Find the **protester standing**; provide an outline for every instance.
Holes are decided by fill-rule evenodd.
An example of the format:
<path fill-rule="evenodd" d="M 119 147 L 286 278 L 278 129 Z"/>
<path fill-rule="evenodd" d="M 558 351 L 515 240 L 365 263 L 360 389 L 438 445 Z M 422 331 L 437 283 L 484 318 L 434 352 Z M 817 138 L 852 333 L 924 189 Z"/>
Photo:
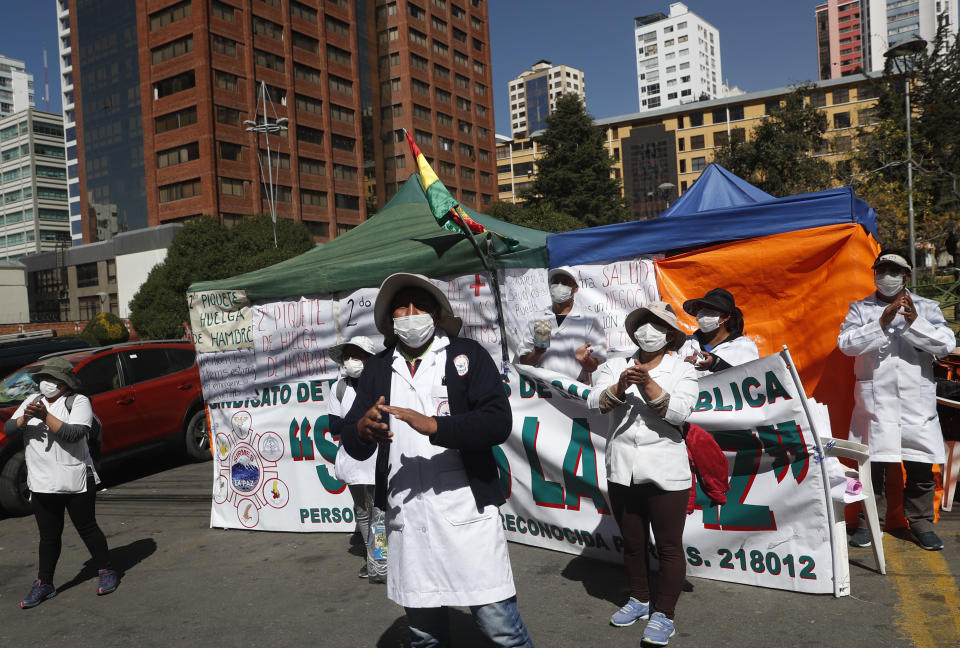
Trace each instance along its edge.
<path fill-rule="evenodd" d="M 760 358 L 755 342 L 743 334 L 744 320 L 742 311 L 736 307 L 734 296 L 728 291 L 722 288 L 715 288 L 706 293 L 703 297 L 686 301 L 683 305 L 683 310 L 697 319 L 699 329 L 689 337 L 678 352 L 679 356 L 696 367 L 699 377 Z"/>
<path fill-rule="evenodd" d="M 903 501 L 904 513 L 914 537 L 922 548 L 933 551 L 943 549 L 943 543 L 933 529 L 935 482 L 931 465 L 945 462 L 944 444 L 936 407 L 936 385 L 933 373 L 933 361 L 938 356 L 946 356 L 956 348 L 956 337 L 946 324 L 938 303 L 910 292 L 906 287 L 913 270 L 905 254 L 884 250 L 873 263 L 875 292 L 867 298 L 852 303 L 838 337 L 839 351 L 855 358 L 854 370 L 856 375 L 855 402 L 849 438 L 869 446 L 873 483 L 881 518 L 885 516 L 885 476 L 889 465 L 902 463 L 906 473 Z M 862 522 L 851 538 L 851 545 L 859 547 L 871 546 L 869 530 Z"/>
<path fill-rule="evenodd" d="M 579 287 L 571 267 L 552 268 L 548 273 L 548 282 L 552 306 L 529 319 L 518 350 L 519 363 L 541 367 L 556 372 L 590 385 L 592 374 L 605 358 L 605 339 L 596 325 L 596 321 L 575 297 Z"/>
<path fill-rule="evenodd" d="M 357 398 L 344 420 L 343 445 L 359 461 L 376 454 L 376 503 L 385 508 L 388 539 L 388 598 L 405 607 L 413 647 L 450 645 L 447 606 L 469 606 L 481 631 L 498 646 L 533 646 L 519 613 L 505 536 L 499 520 L 498 506 L 504 502 L 492 448 L 510 437 L 512 417 L 499 372 L 489 354 L 475 341 L 458 337 L 461 326 L 443 292 L 422 275 L 397 273 L 384 280 L 374 306 L 375 321 L 387 348 L 368 360 L 357 387 Z"/>
<path fill-rule="evenodd" d="M 356 535 L 366 548 L 366 559 L 358 573 L 359 578 L 369 578 L 370 583 L 386 583 L 386 559 L 382 557 L 384 550 L 381 536 L 381 547 L 377 547 L 377 535 L 370 530 L 377 528 L 376 522 L 371 528 L 371 519 L 378 521 L 382 524 L 383 511 L 374 507 L 375 457 L 360 462 L 351 457 L 344 449 L 341 443 L 335 458 L 334 471 L 336 478 L 346 483 L 354 504 L 353 508 L 356 522 Z M 376 351 L 376 345 L 366 336 L 357 336 L 328 349 L 330 358 L 341 366 L 342 376 L 332 387 L 328 411 L 330 431 L 334 439 L 341 436 L 343 424 L 341 419 L 348 412 L 356 397 L 356 387 L 365 363 Z"/>
<path fill-rule="evenodd" d="M 609 415 L 606 461 L 608 489 L 612 511 L 624 540 L 624 563 L 630 586 L 630 600 L 609 619 L 612 625 L 620 627 L 632 625 L 638 619 L 649 619 L 642 640 L 655 645 L 666 645 L 675 632 L 674 619 L 675 607 L 683 585 L 686 567 L 682 543 L 688 497 L 692 482 L 689 462 L 681 427 L 696 402 L 698 391 L 694 366 L 668 351 L 679 349 L 686 337 L 678 326 L 675 311 L 666 302 L 653 302 L 646 307 L 634 310 L 625 319 L 624 329 L 639 348 L 631 358 L 612 358 L 599 367 L 594 377 L 597 387 L 588 398 L 588 407 Z M 647 546 L 651 526 L 661 563 L 657 601 L 650 601 Z"/>
<path fill-rule="evenodd" d="M 88 397 L 77 393 L 79 381 L 69 362 L 63 358 L 55 357 L 46 361 L 32 377 L 40 390 L 23 401 L 5 425 L 5 433 L 9 436 L 21 430 L 24 438 L 28 486 L 40 537 L 38 575 L 27 597 L 20 602 L 21 609 L 31 608 L 56 595 L 53 583 L 55 569 L 61 552 L 65 510 L 92 556 L 99 575 L 98 595 L 110 594 L 118 587 L 118 573 L 111 568 L 106 539 L 95 519 L 96 484 L 100 481 L 94 466 L 87 440 L 93 421 L 93 412 Z"/>

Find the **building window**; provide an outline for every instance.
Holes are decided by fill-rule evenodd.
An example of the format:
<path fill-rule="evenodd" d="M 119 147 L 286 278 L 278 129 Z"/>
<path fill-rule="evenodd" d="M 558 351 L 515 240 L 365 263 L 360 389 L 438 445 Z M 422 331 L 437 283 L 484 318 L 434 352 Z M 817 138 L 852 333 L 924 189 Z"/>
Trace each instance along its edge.
<path fill-rule="evenodd" d="M 413 103 L 413 113 L 415 117 L 428 121 L 431 119 L 431 110 L 419 104 Z"/>
<path fill-rule="evenodd" d="M 192 52 L 194 48 L 193 34 L 188 36 L 178 39 L 152 49 L 151 51 L 152 63 L 155 65 Z"/>
<path fill-rule="evenodd" d="M 296 94 L 295 97 L 295 106 L 297 110 L 303 111 L 319 115 L 322 114 L 322 101 L 318 99 L 306 95 Z"/>
<path fill-rule="evenodd" d="M 319 145 L 323 145 L 323 131 L 300 124 L 296 125 L 296 137 L 297 141 Z"/>
<path fill-rule="evenodd" d="M 434 76 L 441 79 L 450 79 L 450 71 L 448 68 L 437 63 L 434 63 Z"/>
<path fill-rule="evenodd" d="M 32 129 L 34 133 L 53 136 L 60 138 L 64 137 L 64 131 L 62 127 L 57 125 L 34 120 L 32 123 Z"/>
<path fill-rule="evenodd" d="M 833 126 L 835 129 L 846 128 L 850 127 L 851 123 L 850 112 L 844 111 L 846 112 L 838 112 L 833 115 Z"/>
<path fill-rule="evenodd" d="M 327 56 L 328 62 L 349 66 L 351 65 L 351 55 L 348 51 L 332 45 L 327 45 Z"/>
<path fill-rule="evenodd" d="M 706 166 L 706 157 L 697 157 L 692 159 L 691 168 L 692 172 L 701 172 Z"/>
<path fill-rule="evenodd" d="M 157 168 L 163 168 L 199 159 L 199 147 L 197 142 L 193 142 L 188 144 L 160 151 L 157 152 Z"/>
<path fill-rule="evenodd" d="M 219 0 L 211 0 L 211 12 L 212 16 L 231 23 L 235 23 L 235 8 Z M 290 11 L 293 11 L 292 6 Z"/>
<path fill-rule="evenodd" d="M 849 88 L 841 88 L 833 90 L 832 95 L 833 104 L 840 104 L 849 102 Z"/>
<path fill-rule="evenodd" d="M 36 168 L 36 177 L 41 178 L 66 179 L 66 169 L 62 167 L 53 167 L 38 165 Z"/>
<path fill-rule="evenodd" d="M 335 149 L 351 152 L 355 152 L 356 140 L 353 138 L 337 134 L 331 134 L 331 146 Z"/>
<path fill-rule="evenodd" d="M 328 75 L 329 85 L 331 91 L 336 91 L 346 95 L 352 95 L 353 86 L 352 81 L 333 75 Z"/>
<path fill-rule="evenodd" d="M 285 61 L 284 57 L 262 50 L 256 49 L 254 51 L 254 60 L 255 64 L 275 71 L 281 72 L 285 72 Z"/>
<path fill-rule="evenodd" d="M 360 202 L 359 197 L 351 195 L 336 193 L 335 196 L 335 207 L 338 209 L 343 209 L 358 210 L 360 207 Z"/>
<path fill-rule="evenodd" d="M 438 88 L 435 89 L 435 94 L 437 101 L 447 104 L 452 104 L 452 94 L 449 92 Z"/>
<path fill-rule="evenodd" d="M 219 157 L 224 160 L 235 161 L 243 161 L 243 146 L 238 144 L 220 141 L 218 143 Z"/>
<path fill-rule="evenodd" d="M 63 147 L 54 146 L 38 142 L 34 144 L 34 153 L 39 156 L 43 156 L 52 157 L 60 159 L 65 159 L 65 152 Z M 25 178 L 29 175 L 29 168 L 23 168 L 23 174 Z"/>
<path fill-rule="evenodd" d="M 215 81 L 216 87 L 233 92 L 238 92 L 238 85 L 239 77 L 236 75 L 218 70 L 215 70 Z"/>
<path fill-rule="evenodd" d="M 295 63 L 294 68 L 294 74 L 295 78 L 317 85 L 322 84 L 322 76 L 320 71 L 306 65 L 298 63 Z"/>
<path fill-rule="evenodd" d="M 281 41 L 284 39 L 283 26 L 255 15 L 253 17 L 253 30 L 255 34 L 261 35 Z"/>
<path fill-rule="evenodd" d="M 319 54 L 319 41 L 311 37 L 296 31 L 292 31 L 292 43 L 294 47 L 316 54 Z M 328 47 L 329 52 L 330 47 Z"/>
<path fill-rule="evenodd" d="M 180 74 L 164 79 L 153 84 L 154 95 L 154 99 L 158 99 L 195 87 L 195 73 L 193 69 Z"/>
<path fill-rule="evenodd" d="M 324 161 L 308 158 L 300 157 L 298 160 L 299 170 L 302 175 L 310 175 L 325 176 L 326 164 Z"/>
<path fill-rule="evenodd" d="M 155 118 L 155 133 L 161 133 L 197 123 L 197 114 L 196 107 L 192 106 L 184 109 Z"/>
<path fill-rule="evenodd" d="M 213 52 L 234 58 L 237 58 L 237 51 L 238 43 L 231 39 L 214 34 L 212 37 L 212 48 Z"/>
<path fill-rule="evenodd" d="M 695 135 L 690 137 L 690 146 L 691 150 L 701 149 L 705 148 L 705 135 Z"/>
<path fill-rule="evenodd" d="M 191 15 L 191 0 L 184 0 L 178 3 L 153 13 L 149 15 L 150 31 L 154 31 Z"/>
<path fill-rule="evenodd" d="M 295 0 L 291 0 L 290 7 L 291 16 L 302 19 L 308 22 L 315 24 L 318 22 L 316 10 Z"/>
<path fill-rule="evenodd" d="M 328 201 L 327 192 L 323 191 L 307 189 L 300 189 L 300 202 L 302 206 L 327 207 Z"/>
<path fill-rule="evenodd" d="M 358 176 L 357 168 L 353 167 L 334 163 L 333 168 L 333 177 L 346 180 L 357 180 Z"/>
<path fill-rule="evenodd" d="M 199 178 L 163 185 L 158 188 L 159 202 L 164 203 L 193 197 L 201 195 L 201 184 Z"/>
<path fill-rule="evenodd" d="M 222 106 L 215 106 L 216 114 L 216 121 L 222 124 L 235 126 L 239 126 L 241 122 L 241 114 L 239 110 L 234 109 Z"/>
<path fill-rule="evenodd" d="M 350 27 L 348 23 L 329 16 L 325 16 L 325 25 L 327 32 L 333 33 L 345 37 L 350 37 Z"/>
<path fill-rule="evenodd" d="M 79 264 L 75 266 L 77 278 L 77 288 L 96 286 L 99 282 L 97 262 L 91 262 L 89 263 Z"/>
<path fill-rule="evenodd" d="M 414 138 L 415 141 L 422 146 L 427 147 L 432 147 L 433 143 L 433 138 L 432 134 L 426 131 L 415 129 Z"/>
<path fill-rule="evenodd" d="M 290 169 L 290 155 L 288 154 L 276 151 L 271 151 L 268 158 L 268 154 L 266 149 L 259 149 L 260 161 L 260 165 L 263 167 L 271 167 L 275 169 Z"/>
<path fill-rule="evenodd" d="M 222 196 L 244 197 L 246 182 L 240 179 L 227 178 L 221 177 L 220 180 L 220 192 Z"/>
<path fill-rule="evenodd" d="M 437 125 L 445 127 L 453 127 L 453 120 L 452 116 L 442 112 L 437 111 Z"/>
<path fill-rule="evenodd" d="M 729 117 L 730 121 L 740 120 L 744 119 L 744 109 L 743 105 L 738 105 L 734 106 L 729 106 Z"/>
<path fill-rule="evenodd" d="M 413 91 L 424 95 L 429 96 L 429 91 L 430 87 L 429 84 L 415 78 L 411 78 L 411 86 Z"/>
<path fill-rule="evenodd" d="M 823 91 L 816 91 L 818 92 L 813 92 L 809 95 L 810 99 L 810 105 L 813 107 L 822 107 L 826 105 L 826 93 Z"/>

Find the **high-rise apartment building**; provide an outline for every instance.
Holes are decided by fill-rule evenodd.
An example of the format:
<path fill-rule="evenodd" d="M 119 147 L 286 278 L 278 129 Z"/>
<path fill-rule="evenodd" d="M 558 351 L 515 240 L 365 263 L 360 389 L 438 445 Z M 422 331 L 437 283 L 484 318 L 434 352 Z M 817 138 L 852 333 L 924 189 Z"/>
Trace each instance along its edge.
<path fill-rule="evenodd" d="M 510 119 L 512 136 L 516 138 L 537 132 L 546 128 L 546 117 L 554 109 L 557 98 L 564 93 L 576 94 L 585 101 L 585 81 L 583 71 L 566 65 L 552 65 L 550 61 L 541 60 L 509 82 L 508 87 L 510 102 Z"/>
<path fill-rule="evenodd" d="M 250 213 L 268 213 L 267 188 L 260 178 L 272 170 L 278 216 L 303 221 L 317 238 L 325 240 L 356 226 L 386 202 L 410 173 L 402 127 L 414 136 L 446 185 L 471 208 L 492 200 L 494 192 L 493 123 L 486 0 L 149 0 L 137 4 L 121 0 L 60 0 L 62 46 L 72 65 L 72 90 L 63 89 L 68 120 L 75 117 L 79 208 L 84 240 L 108 238 L 117 232 L 209 214 L 229 223 Z M 270 135 L 269 162 L 265 135 L 248 131 L 247 120 L 285 127 Z M 266 115 L 258 102 L 262 87 L 267 99 Z"/>
<path fill-rule="evenodd" d="M 940 23 L 946 24 L 952 34 L 956 35 L 958 20 L 958 0 L 829 0 L 815 8 L 818 45 L 818 67 L 820 79 L 836 78 L 862 72 L 878 72 L 883 70 L 885 62 L 884 54 L 889 48 L 916 35 L 932 43 Z"/>
<path fill-rule="evenodd" d="M 23 111 L 0 118 L 0 261 L 14 261 L 27 254 L 53 250 L 63 243 L 70 241 L 63 122 L 61 116 L 29 108 Z"/>
<path fill-rule="evenodd" d="M 724 96 L 719 33 L 712 25 L 690 11 L 683 3 L 676 2 L 669 5 L 669 15 L 658 13 L 637 17 L 634 24 L 640 112 L 679 105 L 693 101 L 716 98 Z"/>
<path fill-rule="evenodd" d="M 34 107 L 34 86 L 33 75 L 25 72 L 25 62 L 0 55 L 0 117 L 2 117 Z"/>

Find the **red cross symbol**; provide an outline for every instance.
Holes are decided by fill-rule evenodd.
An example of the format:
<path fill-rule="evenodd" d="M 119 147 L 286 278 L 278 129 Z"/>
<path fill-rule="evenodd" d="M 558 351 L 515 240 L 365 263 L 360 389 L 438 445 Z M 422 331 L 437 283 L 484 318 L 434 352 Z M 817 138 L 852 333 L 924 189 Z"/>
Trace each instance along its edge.
<path fill-rule="evenodd" d="M 479 274 L 475 274 L 475 283 L 468 287 L 474 289 L 475 297 L 478 297 L 479 295 L 480 288 L 487 285 L 481 281 Z"/>

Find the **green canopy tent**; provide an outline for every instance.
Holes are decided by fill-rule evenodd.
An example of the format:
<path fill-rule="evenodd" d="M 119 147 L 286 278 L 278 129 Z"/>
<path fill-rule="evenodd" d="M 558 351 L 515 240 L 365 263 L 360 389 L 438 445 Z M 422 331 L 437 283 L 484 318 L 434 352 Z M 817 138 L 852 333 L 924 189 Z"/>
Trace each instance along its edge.
<path fill-rule="evenodd" d="M 227 290 L 243 290 L 251 301 L 270 298 L 276 299 L 378 286 L 389 275 L 396 272 L 414 272 L 433 277 L 469 274 L 484 271 L 483 265 L 471 243 L 465 236 L 452 233 L 440 227 L 431 212 L 418 174 L 413 174 L 381 211 L 352 230 L 299 256 L 260 270 L 225 279 L 197 282 L 190 286 L 190 291 Z M 487 228 L 517 241 L 517 246 L 508 246 L 499 236 L 493 236 L 489 262 L 492 269 L 548 267 L 545 232 L 510 224 L 464 207 L 470 217 Z M 486 242 L 481 234 L 478 241 L 485 251 Z"/>

